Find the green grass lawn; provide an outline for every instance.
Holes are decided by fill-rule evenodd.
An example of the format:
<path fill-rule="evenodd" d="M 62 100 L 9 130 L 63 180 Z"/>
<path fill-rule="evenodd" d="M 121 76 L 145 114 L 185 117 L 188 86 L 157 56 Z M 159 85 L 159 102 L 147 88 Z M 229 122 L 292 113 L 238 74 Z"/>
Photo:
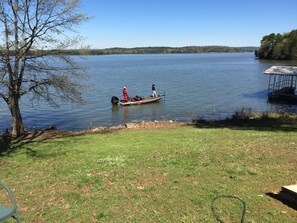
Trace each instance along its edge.
<path fill-rule="evenodd" d="M 280 190 L 283 185 L 297 184 L 297 138 L 296 123 L 275 128 L 221 126 L 217 127 L 182 126 L 173 128 L 147 129 L 108 132 L 25 143 L 14 148 L 13 152 L 0 156 L 0 180 L 12 189 L 18 205 L 21 218 L 24 222 L 217 222 L 211 210 L 211 202 L 217 195 L 230 195 L 239 197 L 246 202 L 245 222 L 297 222 L 297 211 L 268 195 Z M 240 222 L 242 208 L 242 204 L 234 199 L 223 198 L 216 201 L 216 212 L 226 222 Z"/>

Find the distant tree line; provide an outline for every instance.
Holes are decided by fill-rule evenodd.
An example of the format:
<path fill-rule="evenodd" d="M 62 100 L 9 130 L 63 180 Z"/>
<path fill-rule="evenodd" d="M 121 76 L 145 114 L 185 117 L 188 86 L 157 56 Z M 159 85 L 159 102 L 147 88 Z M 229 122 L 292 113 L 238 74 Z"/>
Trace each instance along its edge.
<path fill-rule="evenodd" d="M 253 52 L 258 48 L 254 47 L 238 47 L 218 46 L 188 46 L 184 47 L 146 47 L 124 48 L 118 48 L 96 49 L 80 49 L 64 50 L 60 52 L 56 51 L 57 50 L 46 52 L 49 54 L 53 53 L 54 54 L 61 53 L 59 54 L 76 55 L 99 55 L 122 54 L 173 54 L 196 53 L 209 53 L 216 52 L 220 53 L 229 52 Z"/>
<path fill-rule="evenodd" d="M 188 54 L 209 53 L 225 53 L 248 52 L 255 52 L 259 47 L 239 47 L 217 46 L 187 46 L 185 47 L 145 47 L 125 48 L 115 47 L 117 48 L 95 49 L 89 49 L 91 48 L 83 49 L 66 49 L 60 50 L 56 49 L 52 50 L 32 50 L 27 54 L 33 56 L 66 55 L 100 55 L 123 54 L 185 54 L 190 53 Z M 12 49 L 9 54 L 13 55 L 15 53 Z M 1 51 L 0 49 L 0 53 L 1 52 L 5 53 L 5 50 Z"/>
<path fill-rule="evenodd" d="M 287 60 L 297 60 L 297 30 L 293 30 L 293 31 L 287 33 L 281 34 L 277 33 L 279 34 L 272 33 L 263 37 L 261 41 L 261 45 L 259 49 L 255 51 L 255 56 L 261 59 L 266 59 Z"/>

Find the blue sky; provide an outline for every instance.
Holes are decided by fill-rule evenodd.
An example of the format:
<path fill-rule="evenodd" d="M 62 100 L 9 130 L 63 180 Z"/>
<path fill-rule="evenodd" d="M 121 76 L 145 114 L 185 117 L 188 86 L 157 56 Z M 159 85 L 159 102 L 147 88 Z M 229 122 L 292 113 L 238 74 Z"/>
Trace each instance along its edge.
<path fill-rule="evenodd" d="M 229 46 L 259 46 L 263 36 L 272 33 L 285 33 L 297 28 L 297 0 L 81 0 L 82 4 L 82 11 L 93 18 L 80 26 L 78 30 L 80 34 L 86 37 L 85 41 L 85 45 L 90 45 L 91 48 L 100 49 L 114 47 L 134 47 L 157 46 L 169 46 L 173 47 L 190 46 L 220 45 Z"/>

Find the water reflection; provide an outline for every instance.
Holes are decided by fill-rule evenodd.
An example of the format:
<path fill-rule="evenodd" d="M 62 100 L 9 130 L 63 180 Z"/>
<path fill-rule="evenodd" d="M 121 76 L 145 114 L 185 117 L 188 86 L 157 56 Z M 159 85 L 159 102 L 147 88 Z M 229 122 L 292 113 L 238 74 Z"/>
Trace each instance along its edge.
<path fill-rule="evenodd" d="M 119 110 L 119 105 L 112 105 L 111 109 L 113 113 L 114 112 L 118 112 Z"/>
<path fill-rule="evenodd" d="M 126 123 L 129 122 L 129 107 L 123 107 L 124 118 L 124 122 Z"/>

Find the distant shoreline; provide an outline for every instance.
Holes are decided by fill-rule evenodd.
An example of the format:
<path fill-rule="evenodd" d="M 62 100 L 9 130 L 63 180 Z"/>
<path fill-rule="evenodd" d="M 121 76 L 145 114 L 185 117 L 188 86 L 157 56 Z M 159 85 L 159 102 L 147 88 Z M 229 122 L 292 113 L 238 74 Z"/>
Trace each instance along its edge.
<path fill-rule="evenodd" d="M 68 55 L 102 55 L 125 54 L 189 54 L 212 53 L 231 53 L 250 52 L 254 52 L 260 47 L 239 47 L 217 46 L 187 46 L 183 47 L 145 47 L 123 48 L 119 47 L 102 49 L 80 49 L 58 50 L 40 51 L 41 52 L 51 55 L 59 54 Z M 39 51 L 36 51 L 37 54 Z"/>

